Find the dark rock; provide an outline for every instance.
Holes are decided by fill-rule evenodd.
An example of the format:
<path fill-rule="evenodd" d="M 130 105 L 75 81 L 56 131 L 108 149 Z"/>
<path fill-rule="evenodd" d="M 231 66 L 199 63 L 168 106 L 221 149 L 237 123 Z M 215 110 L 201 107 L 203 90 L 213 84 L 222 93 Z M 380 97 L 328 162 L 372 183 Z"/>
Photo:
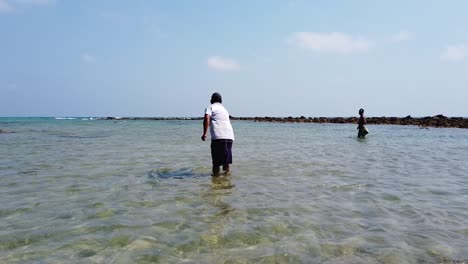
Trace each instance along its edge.
<path fill-rule="evenodd" d="M 435 116 L 432 118 L 439 119 L 447 119 L 447 117 L 443 116 L 445 115 L 440 114 Z"/>
<path fill-rule="evenodd" d="M 373 124 L 377 125 L 381 124 L 390 125 L 411 125 L 425 127 L 443 127 L 464 128 L 468 128 L 468 118 L 458 117 L 451 117 L 449 118 L 442 115 L 430 116 L 419 118 L 414 118 L 409 115 L 405 117 L 367 117 L 367 124 Z M 348 117 L 350 118 L 338 117 L 331 118 L 323 117 L 310 117 L 306 118 L 305 116 L 295 117 L 290 116 L 286 117 L 272 117 L 268 116 L 262 117 L 237 117 L 229 116 L 233 120 L 239 120 L 259 122 L 304 123 L 335 123 L 342 124 L 344 123 L 357 124 L 359 118 L 355 117 Z M 146 117 L 124 117 L 120 118 L 110 117 L 105 118 L 98 118 L 101 120 L 203 120 L 203 117 L 181 118 L 173 117 L 169 118 L 153 117 L 154 118 Z M 0 133 L 14 133 L 4 130 L 0 130 Z"/>
<path fill-rule="evenodd" d="M 9 131 L 0 129 L 0 134 L 12 133 L 16 133 L 13 131 Z"/>

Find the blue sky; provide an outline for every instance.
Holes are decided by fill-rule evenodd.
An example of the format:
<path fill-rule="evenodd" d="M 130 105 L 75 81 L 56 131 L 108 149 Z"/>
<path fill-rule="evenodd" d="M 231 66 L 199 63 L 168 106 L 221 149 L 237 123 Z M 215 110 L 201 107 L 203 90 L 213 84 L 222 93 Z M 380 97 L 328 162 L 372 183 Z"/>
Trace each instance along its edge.
<path fill-rule="evenodd" d="M 441 114 L 449 116 L 468 116 L 468 1 L 461 0 L 441 1 L 373 1 L 312 1 L 304 0 L 175 1 L 137 0 L 132 1 L 58 0 L 0 0 L 0 116 L 201 116 L 213 91 L 221 92 L 225 106 L 233 116 L 356 116 L 359 108 L 365 108 L 367 116 L 421 116 Z"/>

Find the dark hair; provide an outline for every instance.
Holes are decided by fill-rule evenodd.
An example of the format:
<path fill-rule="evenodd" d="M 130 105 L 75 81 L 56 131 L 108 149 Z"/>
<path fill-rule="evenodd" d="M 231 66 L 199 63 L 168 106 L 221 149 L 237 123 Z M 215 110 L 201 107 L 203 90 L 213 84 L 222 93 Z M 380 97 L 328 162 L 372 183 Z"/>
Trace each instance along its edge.
<path fill-rule="evenodd" d="M 216 103 L 222 103 L 222 98 L 220 94 L 216 92 L 212 94 L 211 99 L 211 104 Z"/>
<path fill-rule="evenodd" d="M 360 108 L 362 109 L 359 109 L 359 113 L 361 116 L 364 112 L 364 109 Z"/>

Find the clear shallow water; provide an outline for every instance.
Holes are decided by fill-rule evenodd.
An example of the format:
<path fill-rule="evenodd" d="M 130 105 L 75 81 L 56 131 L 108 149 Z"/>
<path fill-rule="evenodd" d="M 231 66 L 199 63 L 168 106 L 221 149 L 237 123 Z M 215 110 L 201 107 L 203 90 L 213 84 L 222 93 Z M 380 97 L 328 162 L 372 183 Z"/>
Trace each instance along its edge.
<path fill-rule="evenodd" d="M 0 263 L 463 263 L 468 261 L 468 129 L 420 129 L 416 127 L 382 126 L 369 126 L 371 133 L 365 140 L 357 140 L 356 125 L 283 124 L 243 122 L 233 122 L 236 138 L 233 149 L 234 160 L 232 176 L 213 180 L 210 176 L 209 142 L 201 142 L 201 123 L 197 121 L 108 121 L 37 118 L 28 119 L 0 118 L 0 129 L 17 131 L 13 134 L 0 134 Z"/>

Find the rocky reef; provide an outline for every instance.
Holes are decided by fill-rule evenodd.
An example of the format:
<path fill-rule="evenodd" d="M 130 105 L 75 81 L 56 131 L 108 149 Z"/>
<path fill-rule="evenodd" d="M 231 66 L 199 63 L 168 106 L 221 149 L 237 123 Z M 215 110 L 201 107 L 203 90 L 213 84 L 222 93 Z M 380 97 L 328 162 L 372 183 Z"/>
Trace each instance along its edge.
<path fill-rule="evenodd" d="M 415 118 L 408 115 L 405 117 L 366 117 L 367 124 L 404 125 L 411 125 L 425 127 L 443 127 L 464 128 L 468 128 L 468 118 L 458 117 L 448 117 L 441 115 L 423 117 L 419 118 Z M 257 122 L 283 122 L 288 123 L 292 122 L 299 123 L 331 123 L 344 124 L 348 123 L 357 124 L 358 120 L 358 117 L 306 117 L 302 116 L 300 117 L 285 117 L 287 118 L 270 117 L 236 118 L 240 120 L 251 120 Z"/>
<path fill-rule="evenodd" d="M 387 125 L 410 125 L 424 127 L 441 127 L 464 128 L 468 128 L 468 118 L 458 117 L 448 117 L 441 115 L 422 117 L 415 118 L 408 115 L 405 117 L 366 117 L 367 124 L 374 124 L 378 125 L 382 124 Z M 258 122 L 298 123 L 326 123 L 347 124 L 345 123 L 357 124 L 358 120 L 358 117 L 307 117 L 303 116 L 297 117 L 267 117 L 269 116 L 261 117 L 236 117 L 230 116 L 231 120 L 242 120 Z M 202 120 L 202 117 L 189 118 L 179 117 L 164 117 L 166 118 L 154 117 L 105 117 L 100 120 Z"/>

